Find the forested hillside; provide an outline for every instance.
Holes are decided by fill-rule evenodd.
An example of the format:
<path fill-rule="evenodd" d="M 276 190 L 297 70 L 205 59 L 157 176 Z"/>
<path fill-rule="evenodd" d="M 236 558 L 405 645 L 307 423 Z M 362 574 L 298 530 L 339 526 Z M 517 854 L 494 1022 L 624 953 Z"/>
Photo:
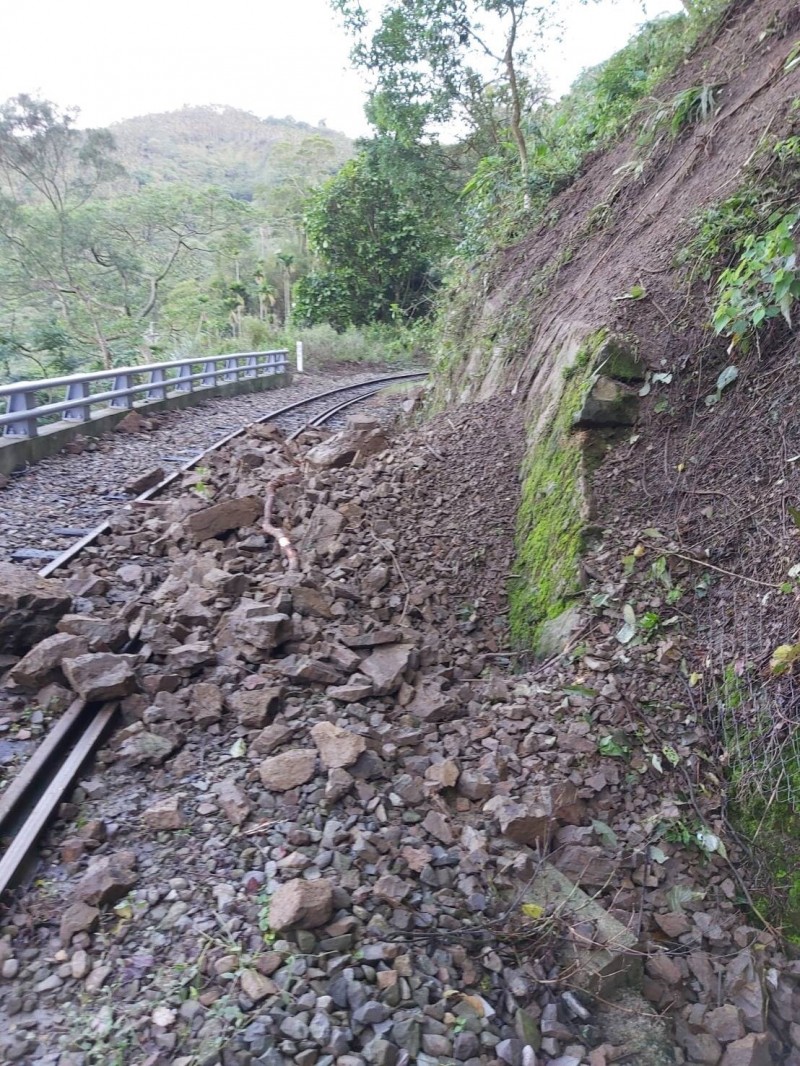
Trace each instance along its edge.
<path fill-rule="evenodd" d="M 21 95 L 0 107 L 0 375 L 9 380 L 169 357 L 185 353 L 263 347 L 283 339 L 278 333 L 290 316 L 292 283 L 310 268 L 302 211 L 311 192 L 337 171 L 353 150 L 345 135 L 286 119 L 264 119 L 230 108 L 199 107 L 133 119 L 110 130 L 80 130 L 76 111 Z"/>
<path fill-rule="evenodd" d="M 174 182 L 195 186 L 221 186 L 239 200 L 264 202 L 272 192 L 285 200 L 287 184 L 307 189 L 310 183 L 336 171 L 353 153 L 353 144 L 344 134 L 287 118 L 260 118 L 248 112 L 225 106 L 186 107 L 178 111 L 140 116 L 113 125 L 110 130 L 117 147 L 117 158 L 138 188 L 161 182 Z"/>

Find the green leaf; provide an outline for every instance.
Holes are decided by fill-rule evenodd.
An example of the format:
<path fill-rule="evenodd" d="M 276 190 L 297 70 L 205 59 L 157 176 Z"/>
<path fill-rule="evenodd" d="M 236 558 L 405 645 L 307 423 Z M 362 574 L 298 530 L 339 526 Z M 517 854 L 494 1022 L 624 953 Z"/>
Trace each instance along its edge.
<path fill-rule="evenodd" d="M 602 755 L 611 757 L 626 758 L 630 751 L 630 746 L 624 735 L 619 733 L 602 737 L 598 742 L 598 752 Z"/>

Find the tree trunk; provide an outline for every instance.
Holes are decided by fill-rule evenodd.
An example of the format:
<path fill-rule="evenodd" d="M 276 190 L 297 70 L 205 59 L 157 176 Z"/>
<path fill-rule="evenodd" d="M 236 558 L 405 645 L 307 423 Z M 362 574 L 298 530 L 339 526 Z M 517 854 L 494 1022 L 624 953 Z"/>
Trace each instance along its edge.
<path fill-rule="evenodd" d="M 523 200 L 525 209 L 529 210 L 531 205 L 529 179 L 530 173 L 527 145 L 524 133 L 522 129 L 522 103 L 514 61 L 514 49 L 517 27 L 516 13 L 512 10 L 512 23 L 507 41 L 504 59 L 512 101 L 510 120 L 510 126 L 512 135 L 518 154 L 520 166 L 520 174 L 523 186 Z"/>

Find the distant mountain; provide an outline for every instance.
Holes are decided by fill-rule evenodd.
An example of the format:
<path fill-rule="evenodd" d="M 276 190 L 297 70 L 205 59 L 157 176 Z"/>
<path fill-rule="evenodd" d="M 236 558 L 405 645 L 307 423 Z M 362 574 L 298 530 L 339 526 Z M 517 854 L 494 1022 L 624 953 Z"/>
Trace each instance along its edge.
<path fill-rule="evenodd" d="M 218 185 L 229 190 L 237 198 L 250 201 L 262 191 L 283 181 L 287 172 L 306 169 L 309 163 L 318 174 L 333 173 L 353 154 L 353 143 L 346 135 L 322 126 L 312 126 L 289 117 L 261 119 L 249 112 L 226 106 L 192 106 L 176 111 L 145 115 L 114 124 L 111 129 L 117 143 L 119 160 L 139 187 L 157 182 L 178 182 L 195 186 Z"/>

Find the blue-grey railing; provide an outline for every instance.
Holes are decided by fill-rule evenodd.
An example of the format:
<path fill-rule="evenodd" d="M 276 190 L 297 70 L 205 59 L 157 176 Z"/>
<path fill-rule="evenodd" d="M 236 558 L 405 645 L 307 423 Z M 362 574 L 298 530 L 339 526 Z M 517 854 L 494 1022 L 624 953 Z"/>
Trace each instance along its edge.
<path fill-rule="evenodd" d="M 93 407 L 133 409 L 136 396 L 142 398 L 137 407 L 184 393 L 197 392 L 223 384 L 248 379 L 259 379 L 286 372 L 288 363 L 288 350 L 275 350 L 188 358 L 47 379 L 39 379 L 0 386 L 0 424 L 5 436 L 37 437 L 40 420 L 52 421 L 54 416 L 70 421 L 85 422 L 91 420 Z M 64 399 L 55 403 L 50 400 L 52 392 L 64 389 Z M 40 402 L 40 394 L 45 394 L 46 402 Z"/>

